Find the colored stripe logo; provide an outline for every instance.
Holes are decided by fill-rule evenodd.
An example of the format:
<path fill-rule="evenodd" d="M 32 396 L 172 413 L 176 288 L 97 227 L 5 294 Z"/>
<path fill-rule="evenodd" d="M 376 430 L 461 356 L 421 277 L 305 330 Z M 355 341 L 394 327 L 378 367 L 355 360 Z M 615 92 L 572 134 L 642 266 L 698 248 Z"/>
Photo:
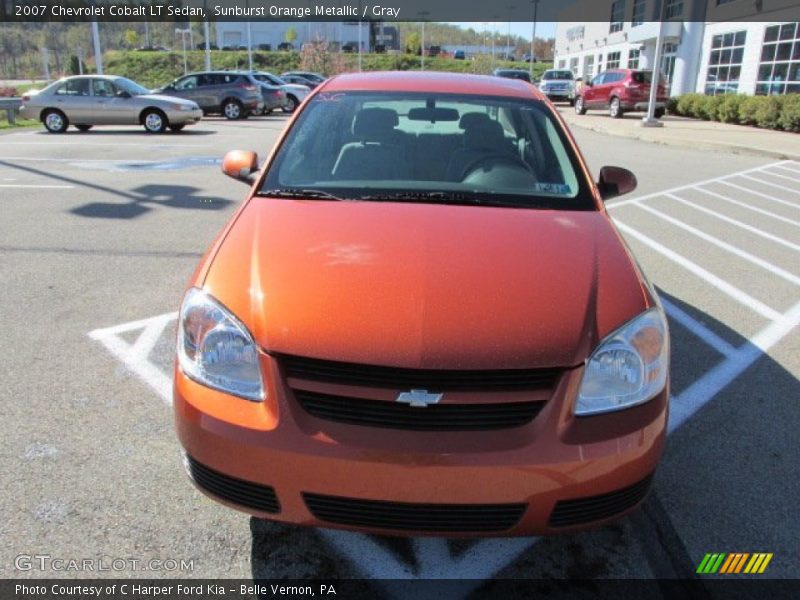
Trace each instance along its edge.
<path fill-rule="evenodd" d="M 761 574 L 765 571 L 773 556 L 773 553 L 707 553 L 699 565 L 697 569 L 696 573 L 701 574 Z"/>

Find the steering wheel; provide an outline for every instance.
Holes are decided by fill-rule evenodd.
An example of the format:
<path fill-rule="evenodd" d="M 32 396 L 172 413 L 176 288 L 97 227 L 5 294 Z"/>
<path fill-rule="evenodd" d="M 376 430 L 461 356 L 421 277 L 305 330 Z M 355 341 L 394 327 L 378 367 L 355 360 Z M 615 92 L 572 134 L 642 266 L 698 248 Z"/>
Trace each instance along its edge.
<path fill-rule="evenodd" d="M 483 163 L 505 163 L 512 166 L 523 169 L 528 173 L 535 177 L 535 174 L 531 167 L 520 158 L 510 154 L 495 152 L 480 157 L 467 164 L 462 170 L 460 180 L 463 182 L 467 177 L 480 168 Z"/>

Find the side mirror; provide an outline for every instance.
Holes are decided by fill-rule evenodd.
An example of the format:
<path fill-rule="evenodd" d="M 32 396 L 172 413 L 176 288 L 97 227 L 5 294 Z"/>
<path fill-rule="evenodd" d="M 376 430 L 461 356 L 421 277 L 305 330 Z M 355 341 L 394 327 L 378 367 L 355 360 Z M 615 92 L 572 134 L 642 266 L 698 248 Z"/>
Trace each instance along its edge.
<path fill-rule="evenodd" d="M 253 179 L 252 175 L 258 171 L 258 158 L 256 153 L 251 151 L 235 150 L 229 152 L 223 157 L 222 168 L 223 173 L 230 177 L 249 184 L 253 184 Z"/>
<path fill-rule="evenodd" d="M 116 96 L 120 98 L 128 99 L 131 98 L 131 94 L 127 91 L 123 90 L 121 90 L 117 92 Z"/>
<path fill-rule="evenodd" d="M 603 200 L 608 200 L 612 198 L 626 194 L 636 189 L 637 185 L 637 180 L 634 174 L 630 171 L 623 168 L 610 166 L 606 166 L 601 169 L 599 178 L 598 187 Z"/>

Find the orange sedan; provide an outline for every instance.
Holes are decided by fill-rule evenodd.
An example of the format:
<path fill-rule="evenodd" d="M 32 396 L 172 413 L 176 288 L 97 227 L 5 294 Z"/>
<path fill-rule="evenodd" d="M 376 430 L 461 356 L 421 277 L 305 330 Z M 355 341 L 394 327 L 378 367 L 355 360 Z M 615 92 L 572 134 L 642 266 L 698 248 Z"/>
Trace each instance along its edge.
<path fill-rule="evenodd" d="M 248 198 L 214 243 L 194 274 L 180 311 L 174 397 L 177 430 L 190 476 L 201 490 L 219 502 L 257 516 L 291 523 L 394 534 L 459 536 L 553 534 L 601 525 L 629 513 L 644 500 L 664 447 L 668 408 L 669 336 L 663 309 L 602 205 L 604 200 L 634 190 L 636 178 L 623 168 L 604 167 L 596 184 L 563 121 L 538 91 L 524 82 L 490 77 L 436 73 L 377 73 L 336 77 L 319 86 L 298 111 L 261 169 L 253 152 L 237 151 L 225 156 L 223 172 L 252 185 Z"/>

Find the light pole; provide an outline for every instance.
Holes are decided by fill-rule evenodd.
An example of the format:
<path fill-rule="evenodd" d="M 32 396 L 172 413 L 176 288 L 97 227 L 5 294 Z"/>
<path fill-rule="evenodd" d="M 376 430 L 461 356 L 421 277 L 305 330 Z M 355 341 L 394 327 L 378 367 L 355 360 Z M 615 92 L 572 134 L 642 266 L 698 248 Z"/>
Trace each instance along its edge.
<path fill-rule="evenodd" d="M 176 28 L 175 32 L 181 34 L 182 41 L 182 45 L 184 68 L 184 74 L 188 73 L 187 57 L 186 48 L 186 33 L 189 31 L 185 29 Z"/>
<path fill-rule="evenodd" d="M 533 5 L 533 14 L 532 33 L 531 40 L 530 57 L 530 61 L 529 76 L 533 82 L 533 77 L 535 57 L 535 42 L 536 32 L 537 18 L 538 0 L 531 0 Z"/>
<path fill-rule="evenodd" d="M 418 13 L 421 17 L 421 46 L 420 50 L 421 56 L 421 70 L 424 71 L 425 69 L 425 18 L 431 13 L 428 11 L 419 11 Z"/>
<path fill-rule="evenodd" d="M 658 27 L 658 31 L 655 48 L 650 90 L 647 114 L 641 121 L 642 127 L 663 127 L 663 123 L 659 119 L 655 118 L 655 107 L 657 100 L 657 93 L 659 82 L 661 53 L 663 30 L 664 8 L 667 2 L 662 2 Z"/>
<path fill-rule="evenodd" d="M 91 26 L 96 67 L 97 74 L 102 75 L 103 71 L 102 55 L 100 45 L 98 25 L 97 21 L 93 21 Z"/>
<path fill-rule="evenodd" d="M 209 31 L 209 25 L 207 19 L 204 23 L 205 54 L 205 70 L 210 72 L 211 68 L 210 48 Z"/>
<path fill-rule="evenodd" d="M 251 30 L 251 22 L 248 20 L 246 24 L 247 44 L 248 68 L 249 71 L 253 71 L 252 41 Z"/>
<path fill-rule="evenodd" d="M 516 8 L 514 5 L 508 5 L 507 8 L 509 12 L 508 13 L 507 33 L 506 56 L 505 58 L 508 59 L 510 54 L 511 42 L 510 36 L 511 22 L 511 15 L 512 11 Z"/>

